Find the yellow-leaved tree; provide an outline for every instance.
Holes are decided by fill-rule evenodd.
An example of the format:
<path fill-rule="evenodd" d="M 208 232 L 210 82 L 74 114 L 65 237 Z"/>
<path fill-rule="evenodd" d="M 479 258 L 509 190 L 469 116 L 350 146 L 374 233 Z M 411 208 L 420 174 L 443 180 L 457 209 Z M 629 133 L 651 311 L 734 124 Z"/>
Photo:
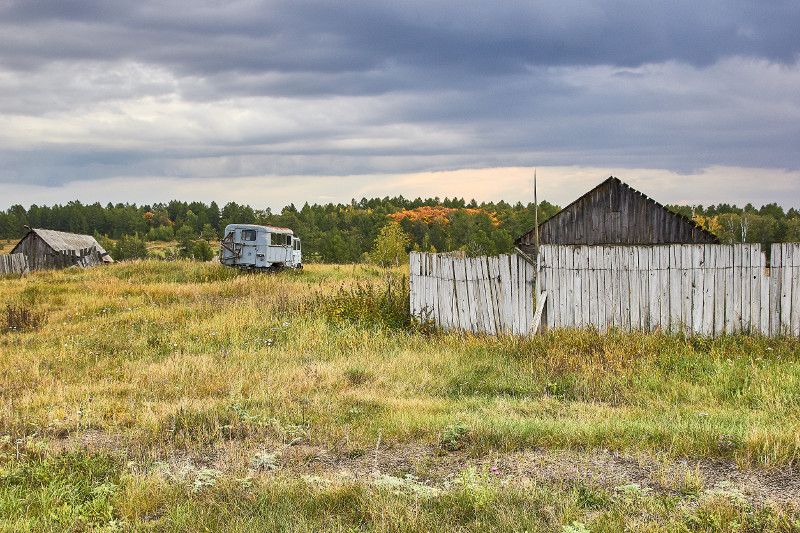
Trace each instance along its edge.
<path fill-rule="evenodd" d="M 406 247 L 410 240 L 398 223 L 390 223 L 382 228 L 375 242 L 371 255 L 372 261 L 383 268 L 388 268 L 392 266 L 398 266 L 407 262 L 408 258 Z"/>

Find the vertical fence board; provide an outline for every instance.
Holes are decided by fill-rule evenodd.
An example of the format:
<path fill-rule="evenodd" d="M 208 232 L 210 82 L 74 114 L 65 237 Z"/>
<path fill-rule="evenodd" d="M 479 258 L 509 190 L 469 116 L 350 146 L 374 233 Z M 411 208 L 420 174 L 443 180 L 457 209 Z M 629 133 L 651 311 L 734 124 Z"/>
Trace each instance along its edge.
<path fill-rule="evenodd" d="M 658 322 L 657 329 L 669 330 L 669 316 L 670 312 L 669 305 L 669 246 L 654 246 L 653 249 L 658 257 Z"/>
<path fill-rule="evenodd" d="M 492 294 L 494 331 L 498 334 L 502 333 L 503 329 L 501 315 L 502 290 L 500 284 L 500 257 L 489 257 L 489 270 L 492 281 L 490 286 Z"/>
<path fill-rule="evenodd" d="M 761 300 L 760 304 L 761 318 L 761 322 L 760 333 L 766 336 L 770 336 L 770 322 L 769 318 L 770 306 L 770 280 L 767 274 L 767 265 L 765 253 L 760 253 L 759 262 L 760 266 L 759 268 L 761 284 Z"/>
<path fill-rule="evenodd" d="M 458 292 L 458 286 L 455 274 L 454 265 L 455 260 L 451 257 L 447 257 L 445 260 L 445 275 L 448 282 L 448 290 L 445 296 L 448 296 L 451 292 L 456 294 L 456 298 L 452 300 L 448 310 L 449 312 L 449 320 L 452 328 L 456 330 L 462 329 L 460 324 Z"/>
<path fill-rule="evenodd" d="M 614 294 L 614 276 L 612 268 L 613 248 L 609 246 L 604 246 L 602 252 L 604 288 L 605 294 L 605 325 L 604 330 L 610 330 L 613 326 L 616 307 L 616 300 Z"/>
<path fill-rule="evenodd" d="M 594 262 L 594 269 L 592 273 L 594 277 L 592 285 L 596 299 L 594 307 L 590 309 L 590 315 L 592 313 L 595 321 L 594 323 L 599 330 L 604 330 L 606 321 L 605 312 L 606 307 L 605 296 L 605 290 L 604 277 L 605 273 L 603 267 L 604 255 L 602 247 L 594 247 L 594 255 L 592 259 Z"/>
<path fill-rule="evenodd" d="M 741 267 L 742 271 L 741 275 L 742 283 L 741 308 L 742 326 L 742 330 L 746 332 L 750 332 L 752 327 L 750 302 L 752 279 L 749 250 L 746 244 L 739 245 L 741 258 Z"/>
<path fill-rule="evenodd" d="M 511 285 L 511 319 L 512 333 L 517 334 L 521 331 L 521 314 L 519 311 L 520 307 L 519 280 L 519 270 L 518 263 L 521 261 L 517 255 L 512 255 L 508 257 L 510 261 Z"/>
<path fill-rule="evenodd" d="M 467 283 L 469 292 L 470 318 L 472 325 L 472 331 L 478 333 L 485 333 L 485 329 L 483 326 L 483 312 L 484 300 L 480 292 L 480 279 L 479 275 L 480 269 L 479 262 L 480 258 L 470 258 L 465 261 L 467 268 Z"/>
<path fill-rule="evenodd" d="M 703 252 L 702 245 L 691 245 L 692 264 L 691 281 L 691 293 L 692 295 L 690 332 L 702 332 L 703 304 L 704 304 L 703 295 L 703 291 L 704 277 L 702 268 L 703 258 Z"/>
<path fill-rule="evenodd" d="M 598 294 L 598 254 L 600 251 L 598 247 L 588 247 L 587 273 L 588 293 L 589 300 L 588 313 L 588 323 L 597 326 L 599 322 L 599 307 L 603 303 Z"/>
<path fill-rule="evenodd" d="M 745 254 L 749 256 L 749 268 L 748 275 L 750 283 L 750 291 L 749 298 L 751 331 L 760 333 L 761 317 L 761 312 L 760 308 L 761 298 L 761 279 L 762 273 L 760 268 L 761 264 L 761 258 L 760 245 L 756 244 L 746 246 Z"/>
<path fill-rule="evenodd" d="M 655 331 L 660 325 L 661 320 L 660 297 L 660 279 L 661 271 L 659 250 L 655 247 L 647 247 L 648 258 L 648 262 L 650 269 L 648 273 L 648 296 L 649 302 L 648 319 L 647 331 Z"/>
<path fill-rule="evenodd" d="M 703 262 L 700 270 L 703 280 L 703 287 L 702 291 L 703 297 L 703 313 L 701 317 L 701 327 L 703 335 L 710 336 L 714 335 L 714 320 L 716 311 L 715 300 L 715 287 L 716 267 L 711 245 L 702 245 Z"/>
<path fill-rule="evenodd" d="M 581 327 L 586 327 L 591 324 L 590 315 L 591 308 L 590 301 L 590 295 L 591 291 L 590 284 L 590 271 L 589 269 L 591 248 L 582 246 L 580 260 L 581 292 L 580 296 L 581 300 Z"/>
<path fill-rule="evenodd" d="M 713 304 L 714 308 L 713 325 L 713 335 L 716 337 L 720 336 L 725 330 L 725 283 L 726 279 L 725 258 L 723 253 L 723 249 L 717 246 L 709 246 L 709 252 L 712 258 L 712 264 L 714 269 Z"/>
<path fill-rule="evenodd" d="M 681 314 L 682 316 L 682 328 L 687 334 L 691 332 L 693 322 L 692 305 L 693 292 L 694 260 L 692 245 L 681 245 L 682 265 L 683 265 L 682 276 L 682 297 L 683 297 Z"/>
<path fill-rule="evenodd" d="M 783 247 L 781 243 L 773 243 L 771 247 L 769 275 L 770 281 L 769 324 L 769 336 L 776 336 L 780 331 L 780 302 L 781 280 L 781 254 Z"/>
<path fill-rule="evenodd" d="M 733 298 L 731 302 L 730 307 L 732 314 L 732 327 L 734 331 L 738 331 L 742 329 L 742 315 L 741 308 L 743 279 L 742 281 L 742 260 L 740 250 L 740 245 L 732 245 L 733 294 Z"/>
<path fill-rule="evenodd" d="M 537 285 L 536 293 L 538 298 L 543 292 L 547 294 L 542 320 L 542 329 L 546 329 L 551 325 L 554 318 L 554 296 L 555 292 L 553 284 L 554 273 L 552 266 L 553 247 L 546 246 L 541 248 L 537 256 L 538 262 L 538 269 L 536 281 Z"/>
<path fill-rule="evenodd" d="M 488 258 L 482 258 L 480 262 L 480 277 L 481 297 L 484 301 L 482 317 L 483 329 L 488 335 L 495 335 L 494 322 L 492 315 L 494 310 L 493 308 L 490 285 L 491 283 L 489 275 Z"/>
<path fill-rule="evenodd" d="M 733 248 L 729 246 L 720 249 L 721 264 L 724 269 L 725 282 L 724 293 L 724 331 L 728 334 L 732 334 L 734 330 L 735 319 L 734 304 L 734 278 L 733 255 Z"/>
<path fill-rule="evenodd" d="M 789 245 L 784 243 L 782 246 L 781 267 L 781 300 L 780 323 L 780 332 L 787 334 L 791 332 L 791 306 L 792 288 L 791 283 L 793 250 Z"/>
<path fill-rule="evenodd" d="M 570 277 L 569 269 L 572 264 L 572 251 L 571 247 L 563 247 L 559 256 L 559 276 L 560 304 L 562 307 L 562 316 L 559 322 L 562 327 L 568 327 L 573 326 L 574 311 L 570 306 L 570 295 L 572 291 L 572 281 Z"/>
<path fill-rule="evenodd" d="M 501 305 L 500 303 L 502 331 L 510 334 L 511 330 L 510 316 L 511 312 L 511 286 L 510 279 L 511 275 L 509 262 L 506 258 L 501 257 L 499 262 L 500 268 L 500 291 Z"/>
<path fill-rule="evenodd" d="M 625 247 L 625 253 L 626 257 L 625 262 L 627 268 L 628 278 L 628 286 L 630 297 L 629 302 L 630 302 L 628 314 L 629 316 L 629 324 L 628 328 L 632 331 L 641 329 L 640 287 L 640 286 L 637 248 L 633 247 Z"/>
<path fill-rule="evenodd" d="M 678 331 L 682 323 L 682 275 L 681 271 L 682 247 L 677 245 L 668 247 L 669 261 L 670 299 L 670 314 L 669 329 L 672 331 Z"/>
<path fill-rule="evenodd" d="M 791 305 L 790 334 L 794 336 L 800 335 L 800 246 L 796 244 L 787 244 L 790 250 L 789 256 L 791 259 L 790 271 L 791 281 Z"/>
<path fill-rule="evenodd" d="M 638 257 L 637 278 L 639 285 L 638 289 L 640 313 L 639 314 L 639 329 L 643 331 L 649 331 L 650 325 L 649 285 L 650 277 L 650 256 L 648 247 L 637 247 L 635 251 Z"/>
<path fill-rule="evenodd" d="M 520 262 L 525 270 L 525 309 L 526 323 L 524 333 L 532 333 L 533 321 L 536 309 L 535 286 L 535 279 L 536 273 L 534 265 L 526 261 Z"/>

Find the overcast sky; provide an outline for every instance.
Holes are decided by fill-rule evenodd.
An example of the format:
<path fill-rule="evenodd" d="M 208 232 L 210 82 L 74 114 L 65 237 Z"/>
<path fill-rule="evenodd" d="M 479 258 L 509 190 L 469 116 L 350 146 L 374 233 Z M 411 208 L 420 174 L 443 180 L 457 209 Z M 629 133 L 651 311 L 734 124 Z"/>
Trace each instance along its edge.
<path fill-rule="evenodd" d="M 0 0 L 0 206 L 81 202 L 165 202 L 173 199 L 244 203 L 259 208 L 399 195 L 531 202 L 533 168 L 537 169 L 540 197 L 564 205 L 612 174 L 663 203 L 770 203 L 800 207 L 800 3 L 796 0 L 493 0 L 329 0 L 325 1 L 221 0 Z"/>

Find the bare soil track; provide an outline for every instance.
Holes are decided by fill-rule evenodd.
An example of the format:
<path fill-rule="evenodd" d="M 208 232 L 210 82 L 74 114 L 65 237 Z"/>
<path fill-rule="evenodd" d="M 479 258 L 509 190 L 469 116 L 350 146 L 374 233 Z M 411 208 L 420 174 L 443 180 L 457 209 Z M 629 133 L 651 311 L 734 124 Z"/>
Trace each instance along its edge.
<path fill-rule="evenodd" d="M 430 486 L 438 486 L 459 476 L 467 468 L 492 475 L 508 483 L 555 485 L 568 486 L 581 483 L 592 483 L 609 488 L 635 484 L 659 494 L 677 494 L 691 487 L 698 491 L 724 487 L 728 490 L 739 490 L 754 506 L 775 505 L 800 508 L 800 470 L 793 466 L 769 469 L 759 468 L 740 469 L 734 461 L 727 459 L 676 459 L 639 453 L 635 455 L 604 450 L 557 450 L 535 449 L 511 453 L 492 453 L 479 457 L 471 456 L 463 451 L 445 451 L 436 446 L 410 443 L 381 445 L 369 450 L 329 449 L 300 442 L 263 441 L 259 442 L 231 440 L 202 450 L 175 451 L 149 458 L 179 467 L 188 464 L 238 474 L 247 469 L 258 475 L 312 475 L 327 478 L 345 477 L 349 479 L 369 481 L 380 475 L 388 475 L 401 478 L 408 474 Z M 52 442 L 53 451 L 79 448 L 106 452 L 125 451 L 126 446 L 119 437 L 97 432 L 88 432 Z M 274 463 L 253 468 L 253 457 L 265 454 L 275 457 Z M 134 461 L 143 451 L 130 449 L 125 453 Z"/>

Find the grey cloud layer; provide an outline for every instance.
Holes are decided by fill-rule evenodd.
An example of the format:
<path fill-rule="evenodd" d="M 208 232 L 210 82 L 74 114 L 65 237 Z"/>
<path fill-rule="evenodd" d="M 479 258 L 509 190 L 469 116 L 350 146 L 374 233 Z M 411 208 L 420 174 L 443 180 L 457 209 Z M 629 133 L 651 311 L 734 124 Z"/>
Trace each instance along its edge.
<path fill-rule="evenodd" d="M 27 179 L 41 184 L 117 175 L 257 175 L 261 173 L 323 173 L 394 172 L 495 165 L 566 164 L 653 166 L 685 171 L 715 164 L 798 168 L 799 108 L 800 2 L 792 1 L 463 1 L 208 1 L 0 0 L 0 112 L 10 125 L 0 147 L 0 180 Z"/>
<path fill-rule="evenodd" d="M 161 65 L 182 75 L 212 76 L 217 73 L 306 72 L 326 74 L 383 72 L 394 64 L 422 70 L 445 69 L 445 74 L 475 77 L 524 72 L 529 66 L 606 65 L 633 67 L 672 60 L 703 67 L 733 55 L 751 56 L 793 65 L 800 51 L 796 28 L 800 26 L 800 3 L 793 0 L 762 2 L 728 1 L 601 1 L 529 2 L 441 1 L 437 2 L 313 1 L 196 1 L 122 2 L 63 0 L 8 0 L 0 4 L 3 50 L 0 61 L 11 69 L 31 69 L 54 61 L 87 60 L 113 61 L 122 60 Z"/>

